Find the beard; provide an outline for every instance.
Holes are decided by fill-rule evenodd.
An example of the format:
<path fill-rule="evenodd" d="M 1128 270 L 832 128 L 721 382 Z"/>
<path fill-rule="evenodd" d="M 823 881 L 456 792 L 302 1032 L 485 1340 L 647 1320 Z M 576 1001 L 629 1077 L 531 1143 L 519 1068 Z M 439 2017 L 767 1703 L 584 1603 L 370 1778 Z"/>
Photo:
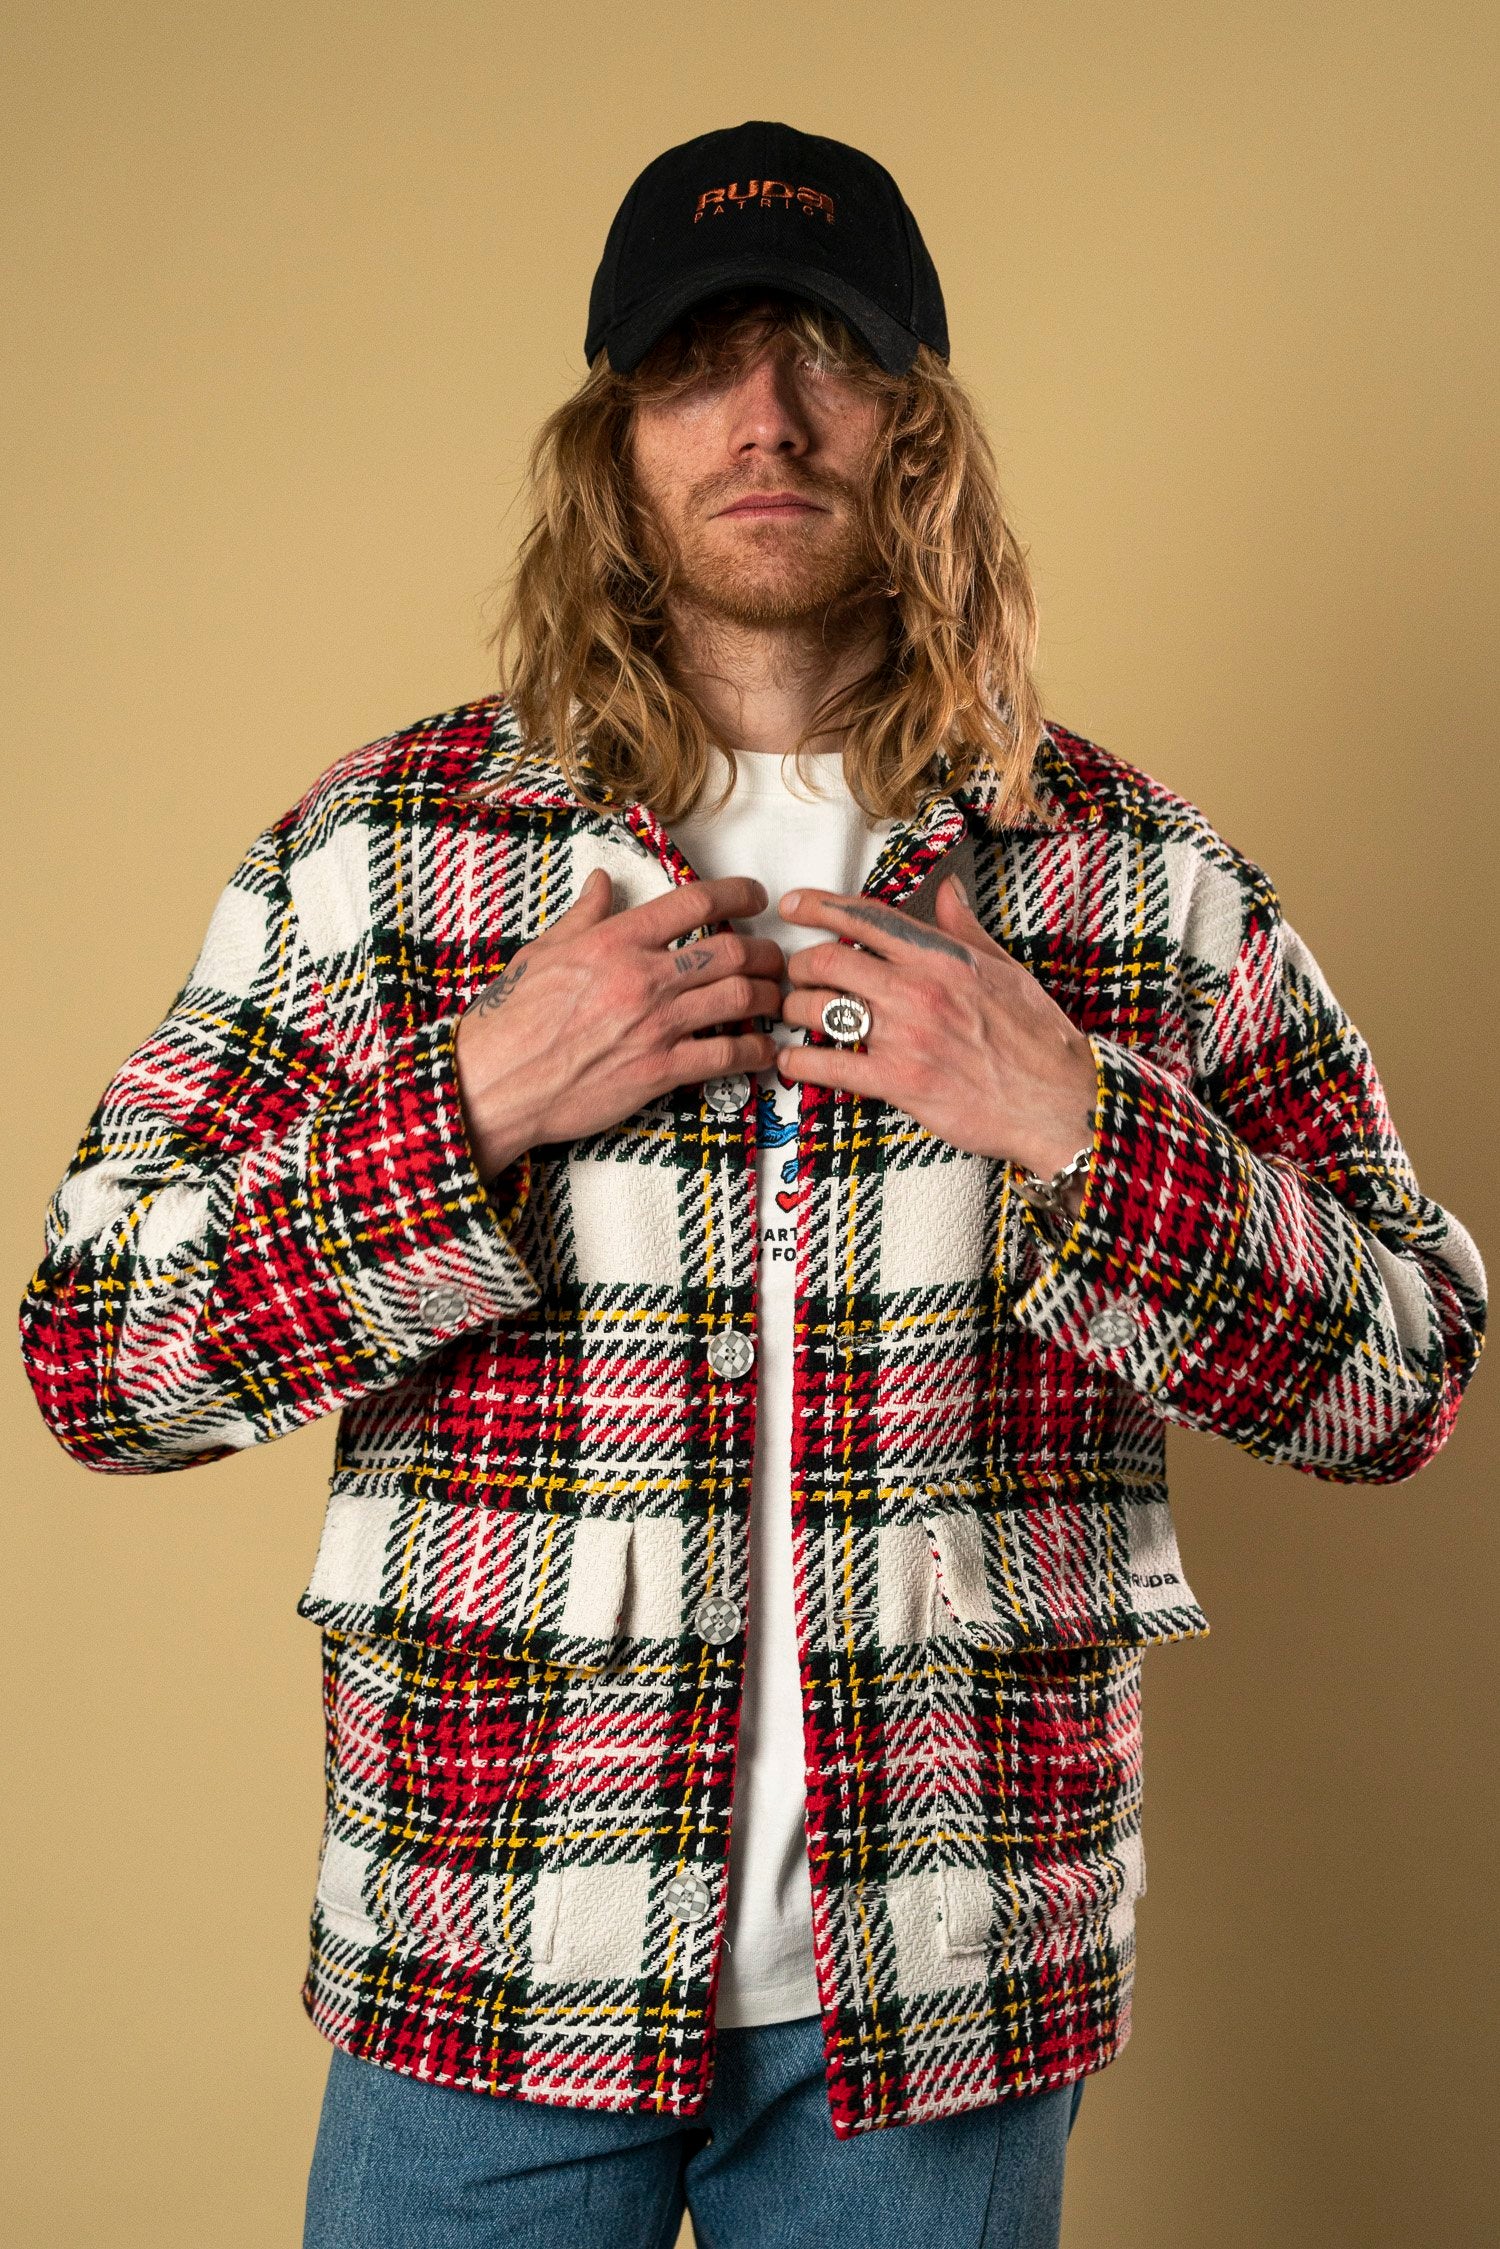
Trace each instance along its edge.
<path fill-rule="evenodd" d="M 688 493 L 682 525 L 668 523 L 643 494 L 636 494 L 635 513 L 643 554 L 661 579 L 664 599 L 715 622 L 750 627 L 818 626 L 823 637 L 860 628 L 885 590 L 878 548 L 864 492 L 841 479 L 781 476 L 775 489 L 791 489 L 833 512 L 779 523 L 744 524 L 728 535 L 715 533 L 712 513 L 757 489 L 740 479 L 715 478 Z"/>

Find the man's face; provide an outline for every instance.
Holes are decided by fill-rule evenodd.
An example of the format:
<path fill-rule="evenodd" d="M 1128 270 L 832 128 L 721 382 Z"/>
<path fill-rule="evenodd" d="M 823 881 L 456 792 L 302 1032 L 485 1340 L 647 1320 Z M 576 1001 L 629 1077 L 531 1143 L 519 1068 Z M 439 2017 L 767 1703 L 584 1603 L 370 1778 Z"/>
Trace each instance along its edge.
<path fill-rule="evenodd" d="M 672 593 L 711 616 L 749 625 L 788 625 L 826 616 L 833 606 L 866 586 L 876 557 L 867 515 L 867 466 L 886 411 L 884 402 L 849 376 L 811 363 L 794 337 L 762 321 L 739 364 L 667 399 L 637 403 L 630 435 L 636 498 L 673 566 Z"/>

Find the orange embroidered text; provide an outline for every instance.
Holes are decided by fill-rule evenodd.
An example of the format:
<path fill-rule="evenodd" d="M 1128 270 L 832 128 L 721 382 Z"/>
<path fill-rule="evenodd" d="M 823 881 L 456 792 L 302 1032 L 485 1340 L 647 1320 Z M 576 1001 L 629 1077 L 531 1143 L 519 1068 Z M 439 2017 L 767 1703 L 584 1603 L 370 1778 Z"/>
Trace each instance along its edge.
<path fill-rule="evenodd" d="M 742 208 L 757 202 L 763 210 L 775 207 L 798 208 L 807 216 L 821 215 L 829 224 L 834 223 L 834 200 L 825 193 L 806 186 L 794 187 L 775 179 L 750 180 L 746 183 L 735 182 L 723 187 L 706 190 L 700 195 L 694 214 L 694 223 L 706 216 L 722 216 L 730 208 Z"/>

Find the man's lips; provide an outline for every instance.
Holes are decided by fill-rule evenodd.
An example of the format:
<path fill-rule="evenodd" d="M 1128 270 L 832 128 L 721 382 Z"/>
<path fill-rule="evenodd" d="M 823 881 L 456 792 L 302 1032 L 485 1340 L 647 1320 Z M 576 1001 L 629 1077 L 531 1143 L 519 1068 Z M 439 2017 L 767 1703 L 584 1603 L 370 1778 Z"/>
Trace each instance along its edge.
<path fill-rule="evenodd" d="M 810 512 L 826 512 L 818 504 L 791 493 L 765 493 L 749 495 L 717 513 L 727 516 L 767 516 L 800 514 Z"/>

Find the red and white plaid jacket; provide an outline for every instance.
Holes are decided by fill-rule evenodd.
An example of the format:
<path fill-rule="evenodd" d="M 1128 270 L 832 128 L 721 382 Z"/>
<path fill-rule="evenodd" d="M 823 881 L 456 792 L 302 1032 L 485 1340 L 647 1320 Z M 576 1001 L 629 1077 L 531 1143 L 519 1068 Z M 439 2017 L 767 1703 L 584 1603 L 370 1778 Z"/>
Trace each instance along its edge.
<path fill-rule="evenodd" d="M 429 2081 L 541 2102 L 692 2114 L 710 2082 L 744 1639 L 721 1640 L 725 1599 L 744 1617 L 755 1400 L 755 1106 L 744 1078 L 684 1089 L 586 1142 L 540 1149 L 487 1187 L 468 1149 L 453 1069 L 457 1014 L 602 864 L 629 905 L 690 876 L 651 813 L 584 810 L 488 696 L 348 755 L 249 850 L 169 1016 L 111 1082 L 57 1195 L 23 1319 L 28 1372 L 51 1429 L 81 1462 L 125 1473 L 190 1467 L 343 1410 L 326 1528 L 301 1611 L 324 1629 L 329 1799 L 303 2000 L 319 2029 L 348 2052 Z M 1038 758 L 1047 813 L 992 832 L 985 788 L 937 794 L 889 839 L 867 891 L 921 914 L 943 869 L 961 864 L 978 917 L 1092 1037 L 1099 1073 L 1095 1158 L 1081 1215 L 1060 1242 L 1027 1209 L 1009 1165 L 957 1152 L 890 1107 L 807 1087 L 800 1144 L 793 1488 L 815 1936 L 833 2127 L 845 2136 L 1064 2083 L 1108 2062 L 1127 2037 L 1140 1851 L 1140 1649 L 1206 1629 L 1180 1565 L 1164 1488 L 1164 1423 L 1178 1421 L 1337 1482 L 1403 1480 L 1443 1446 L 1482 1344 L 1485 1274 L 1465 1229 L 1418 1189 L 1370 1056 L 1261 872 L 1183 799 L 1057 724 Z"/>

